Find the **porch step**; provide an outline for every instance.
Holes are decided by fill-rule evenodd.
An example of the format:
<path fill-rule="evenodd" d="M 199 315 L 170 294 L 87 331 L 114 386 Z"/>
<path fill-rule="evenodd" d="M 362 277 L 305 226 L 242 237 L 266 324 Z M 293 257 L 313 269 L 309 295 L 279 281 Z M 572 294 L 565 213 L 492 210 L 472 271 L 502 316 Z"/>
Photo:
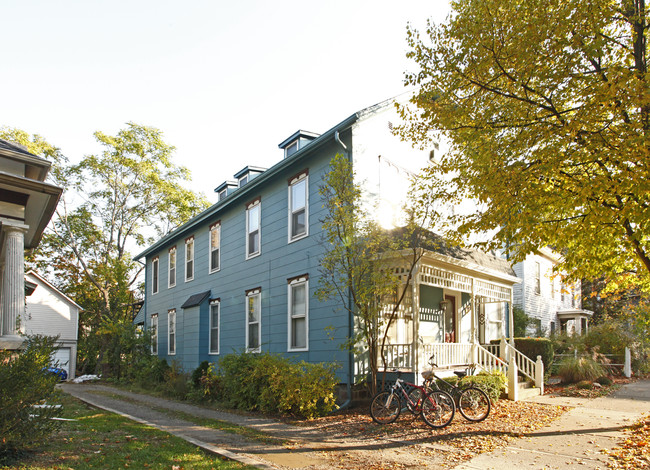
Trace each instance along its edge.
<path fill-rule="evenodd" d="M 541 389 L 536 387 L 530 382 L 526 381 L 526 382 L 523 381 L 518 383 L 519 389 L 518 396 L 519 400 L 530 398 L 541 395 Z"/>

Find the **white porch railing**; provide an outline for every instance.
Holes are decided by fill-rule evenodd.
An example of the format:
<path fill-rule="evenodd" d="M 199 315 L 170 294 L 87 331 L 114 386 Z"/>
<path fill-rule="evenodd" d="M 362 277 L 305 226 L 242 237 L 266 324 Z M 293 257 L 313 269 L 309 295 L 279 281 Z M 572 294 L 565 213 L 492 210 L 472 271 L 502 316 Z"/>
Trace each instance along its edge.
<path fill-rule="evenodd" d="M 412 344 L 390 344 L 384 346 L 384 356 L 386 359 L 386 369 L 413 369 L 414 362 L 412 355 Z M 382 368 L 382 362 L 380 357 L 377 365 Z"/>
<path fill-rule="evenodd" d="M 473 364 L 488 372 L 496 370 L 501 371 L 509 377 L 509 389 L 516 387 L 518 374 L 522 374 L 534 382 L 536 387 L 543 391 L 544 366 L 539 356 L 537 361 L 533 361 L 503 340 L 498 344 L 484 345 L 465 343 L 439 343 L 422 345 L 419 349 L 418 371 L 414 368 L 415 360 L 412 344 L 398 344 L 384 345 L 384 356 L 386 360 L 386 369 L 412 370 L 416 375 L 429 368 L 429 360 L 432 356 L 437 366 L 450 368 Z M 516 398 L 516 391 L 511 396 Z M 382 367 L 381 358 L 378 365 Z"/>
<path fill-rule="evenodd" d="M 482 345 L 477 345 L 476 352 L 476 364 L 480 367 L 488 372 L 491 372 L 497 370 L 507 375 L 508 364 L 498 356 L 498 352 L 494 355 L 494 348 L 486 348 Z"/>
<path fill-rule="evenodd" d="M 506 358 L 508 362 L 514 360 L 517 365 L 518 372 L 533 381 L 535 381 L 536 373 L 536 363 L 512 346 L 504 340 L 501 341 L 501 346 L 505 345 L 506 353 Z"/>
<path fill-rule="evenodd" d="M 472 345 L 469 343 L 437 343 L 424 345 L 421 349 L 420 362 L 422 369 L 429 368 L 429 359 L 433 356 L 433 361 L 440 367 L 444 367 L 455 366 L 473 363 L 472 358 Z"/>

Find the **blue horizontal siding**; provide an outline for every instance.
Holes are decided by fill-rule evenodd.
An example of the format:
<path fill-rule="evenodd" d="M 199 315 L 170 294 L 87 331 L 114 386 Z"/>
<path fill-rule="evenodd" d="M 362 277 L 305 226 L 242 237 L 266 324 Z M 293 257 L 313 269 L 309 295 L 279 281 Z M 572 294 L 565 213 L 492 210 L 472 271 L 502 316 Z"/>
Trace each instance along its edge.
<path fill-rule="evenodd" d="M 336 301 L 319 302 L 315 295 L 320 278 L 319 267 L 323 252 L 320 221 L 323 209 L 318 191 L 331 159 L 336 153 L 331 146 L 312 158 L 308 167 L 303 163 L 290 167 L 260 187 L 257 196 L 261 196 L 261 255 L 246 260 L 245 223 L 246 209 L 244 203 L 227 206 L 189 234 L 171 242 L 147 258 L 146 279 L 149 290 L 151 275 L 151 259 L 158 255 L 160 288 L 157 294 L 146 293 L 147 318 L 158 312 L 159 317 L 159 357 L 175 361 L 187 371 L 194 369 L 204 360 L 218 361 L 221 355 L 245 350 L 246 326 L 246 289 L 260 287 L 262 320 L 261 335 L 262 350 L 286 355 L 293 358 L 310 362 L 338 362 L 343 366 L 339 370 L 340 381 L 347 381 L 348 354 L 339 347 L 348 338 L 348 315 Z M 302 352 L 288 352 L 288 317 L 287 280 L 302 274 L 309 274 L 309 350 Z M 288 178 L 305 168 L 309 168 L 309 236 L 292 243 L 288 243 Z M 209 355 L 209 302 L 184 310 L 180 307 L 191 295 L 210 290 L 210 298 L 220 298 L 220 355 Z M 218 272 L 209 273 L 209 225 L 221 220 L 221 264 Z M 177 351 L 175 356 L 167 357 L 167 310 L 175 308 L 177 313 Z M 194 280 L 185 283 L 185 237 L 194 235 Z M 168 289 L 168 251 L 171 246 L 177 246 L 177 285 Z"/>

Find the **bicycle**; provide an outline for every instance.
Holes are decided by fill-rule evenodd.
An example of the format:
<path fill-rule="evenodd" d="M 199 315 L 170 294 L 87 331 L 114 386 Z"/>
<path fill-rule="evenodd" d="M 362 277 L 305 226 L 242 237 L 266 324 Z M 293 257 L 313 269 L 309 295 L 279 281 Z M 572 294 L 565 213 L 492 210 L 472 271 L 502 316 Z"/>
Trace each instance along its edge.
<path fill-rule="evenodd" d="M 453 419 L 455 412 L 454 400 L 449 393 L 441 390 L 433 390 L 429 392 L 422 386 L 407 382 L 400 378 L 402 372 L 398 372 L 398 378 L 389 391 L 378 392 L 373 398 L 370 407 L 370 414 L 374 422 L 383 425 L 393 423 L 399 416 L 402 410 L 402 401 L 401 394 L 406 404 L 406 408 L 414 415 L 420 414 L 424 421 L 433 428 L 442 428 L 450 424 Z M 407 393 L 403 385 L 412 387 L 411 391 Z"/>
<path fill-rule="evenodd" d="M 431 370 L 423 373 L 422 375 L 425 380 L 424 387 L 428 390 L 434 390 L 443 391 L 439 386 L 437 381 L 443 382 L 448 391 L 447 393 L 453 397 L 455 406 L 463 417 L 469 421 L 474 422 L 479 422 L 485 420 L 488 416 L 491 410 L 491 402 L 487 394 L 479 388 L 474 386 L 462 387 L 448 382 Z M 464 371 L 454 371 L 460 380 L 465 377 L 473 373 L 473 367 L 469 367 Z M 439 367 L 433 361 L 434 357 L 432 355 L 428 363 L 433 367 Z"/>

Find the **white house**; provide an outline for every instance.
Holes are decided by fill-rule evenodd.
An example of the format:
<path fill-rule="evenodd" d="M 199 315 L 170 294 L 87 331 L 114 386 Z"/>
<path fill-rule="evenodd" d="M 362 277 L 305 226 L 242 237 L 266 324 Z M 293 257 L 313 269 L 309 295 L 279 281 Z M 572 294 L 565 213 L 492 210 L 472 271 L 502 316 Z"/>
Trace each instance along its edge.
<path fill-rule="evenodd" d="M 38 335 L 59 336 L 59 348 L 52 360 L 68 372 L 68 378 L 74 378 L 76 365 L 79 311 L 83 309 L 72 300 L 33 271 L 29 271 L 25 277 L 27 295 L 24 315 L 20 318 L 20 332 L 27 335 Z"/>
<path fill-rule="evenodd" d="M 17 333 L 18 319 L 24 315 L 25 303 L 24 260 L 25 249 L 36 248 L 57 204 L 63 189 L 45 182 L 51 165 L 49 161 L 28 152 L 25 147 L 0 139 L 0 349 L 17 349 L 23 344 L 23 338 Z"/>
<path fill-rule="evenodd" d="M 529 254 L 525 260 L 514 265 L 514 272 L 523 281 L 514 287 L 514 305 L 522 308 L 528 316 L 536 320 L 540 331 L 545 335 L 563 332 L 574 334 L 582 334 L 587 332 L 589 320 L 594 312 L 582 309 L 580 282 L 570 283 L 563 281 L 561 273 L 557 273 L 553 270 L 562 259 L 558 254 L 547 248 L 543 248 L 534 253 Z M 532 335 L 537 333 L 535 326 L 531 326 L 529 331 Z"/>

